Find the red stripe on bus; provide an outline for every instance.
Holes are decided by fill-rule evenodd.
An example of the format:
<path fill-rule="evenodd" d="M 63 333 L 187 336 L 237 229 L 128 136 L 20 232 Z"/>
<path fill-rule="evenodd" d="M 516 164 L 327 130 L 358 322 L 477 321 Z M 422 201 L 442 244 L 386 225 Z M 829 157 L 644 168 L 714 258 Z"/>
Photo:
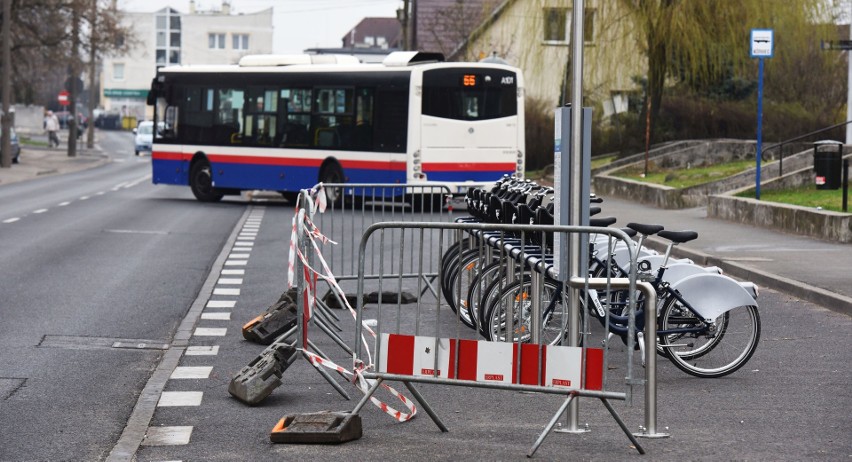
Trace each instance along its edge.
<path fill-rule="evenodd" d="M 208 154 L 208 158 L 212 162 L 219 163 L 242 164 L 264 165 L 287 166 L 314 167 L 318 167 L 322 164 L 320 159 L 310 159 L 289 157 L 285 158 L 281 157 L 271 157 L 251 156 L 237 155 L 215 154 Z"/>
<path fill-rule="evenodd" d="M 315 159 L 291 157 L 271 157 L 236 155 L 218 154 L 208 154 L 208 158 L 211 162 L 220 163 L 266 165 L 308 167 L 319 167 L 322 163 L 323 159 Z M 406 171 L 406 162 L 371 161 L 351 160 L 339 160 L 343 168 L 401 171 Z M 189 160 L 193 155 L 187 154 L 164 152 L 154 152 L 153 158 L 159 160 Z"/>
<path fill-rule="evenodd" d="M 451 171 L 491 171 L 500 172 L 510 170 L 515 170 L 516 164 L 512 163 L 423 163 L 423 171 L 426 172 Z"/>
<path fill-rule="evenodd" d="M 340 160 L 341 166 L 345 168 L 364 169 L 389 170 L 394 171 L 406 171 L 406 162 L 369 161 L 347 160 Z"/>
<path fill-rule="evenodd" d="M 156 160 L 167 160 L 176 161 L 189 160 L 190 156 L 180 153 L 170 152 L 154 151 L 152 154 L 152 158 Z"/>

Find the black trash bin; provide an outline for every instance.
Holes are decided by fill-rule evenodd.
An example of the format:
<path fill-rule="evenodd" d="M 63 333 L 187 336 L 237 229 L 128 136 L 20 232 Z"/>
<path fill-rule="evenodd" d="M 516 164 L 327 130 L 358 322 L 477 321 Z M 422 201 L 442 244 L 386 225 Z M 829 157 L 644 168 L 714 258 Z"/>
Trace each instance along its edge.
<path fill-rule="evenodd" d="M 814 143 L 814 160 L 815 182 L 817 189 L 832 190 L 841 188 L 841 182 L 843 143 L 831 140 L 818 141 Z"/>

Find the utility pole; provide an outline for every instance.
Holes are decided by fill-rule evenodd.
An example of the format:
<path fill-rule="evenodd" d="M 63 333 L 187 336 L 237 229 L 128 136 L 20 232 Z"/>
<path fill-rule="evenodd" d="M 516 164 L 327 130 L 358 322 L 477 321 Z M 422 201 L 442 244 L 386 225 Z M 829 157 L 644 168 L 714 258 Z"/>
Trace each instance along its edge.
<path fill-rule="evenodd" d="M 12 0 L 3 0 L 2 23 L 3 59 L 2 64 L 2 119 L 0 123 L 2 123 L 2 146 L 0 146 L 0 167 L 5 168 L 10 168 L 12 163 L 11 148 L 11 126 L 13 122 L 10 112 L 11 82 L 11 65 L 10 52 L 11 46 L 10 39 L 11 17 L 11 6 Z"/>
<path fill-rule="evenodd" d="M 847 84 L 847 113 L 846 120 L 848 121 L 852 120 L 852 51 L 847 50 L 847 61 L 848 65 Z M 846 145 L 852 144 L 852 124 L 846 124 Z M 849 34 L 850 42 L 852 42 L 852 2 L 850 2 L 850 9 L 848 18 L 850 22 L 849 27 Z"/>
<path fill-rule="evenodd" d="M 411 0 L 411 7 L 409 15 L 409 49 L 415 51 L 418 49 L 417 36 L 417 0 Z"/>
<path fill-rule="evenodd" d="M 402 51 L 408 51 L 410 48 L 409 25 L 410 17 L 409 0 L 404 0 L 402 9 L 398 10 L 397 13 L 398 18 L 401 24 L 402 46 Z"/>
<path fill-rule="evenodd" d="M 97 44 L 97 8 L 98 0 L 91 0 L 90 21 L 90 42 L 89 65 L 89 95 L 88 108 L 89 116 L 87 130 L 87 148 L 92 149 L 94 146 L 94 111 L 97 95 L 98 88 L 96 74 Z"/>
<path fill-rule="evenodd" d="M 71 4 L 72 12 L 72 43 L 70 69 L 70 74 L 67 80 L 68 85 L 70 107 L 68 121 L 69 130 L 68 135 L 68 157 L 76 157 L 77 125 L 77 104 L 79 92 L 79 58 L 80 38 L 81 2 L 78 0 L 73 0 Z"/>

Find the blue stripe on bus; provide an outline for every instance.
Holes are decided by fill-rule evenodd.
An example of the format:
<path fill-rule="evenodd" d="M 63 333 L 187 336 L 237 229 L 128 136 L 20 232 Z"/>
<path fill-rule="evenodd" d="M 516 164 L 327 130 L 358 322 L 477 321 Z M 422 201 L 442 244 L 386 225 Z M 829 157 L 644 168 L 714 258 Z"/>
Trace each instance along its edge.
<path fill-rule="evenodd" d="M 312 187 L 318 183 L 319 167 L 257 165 L 226 163 L 211 163 L 215 187 L 239 189 L 253 189 L 283 191 L 296 191 Z M 173 160 L 152 160 L 153 183 L 160 184 L 188 185 L 188 162 Z M 360 169 L 350 168 L 343 171 L 347 182 L 356 183 L 404 183 L 405 171 L 392 171 L 372 169 Z"/>

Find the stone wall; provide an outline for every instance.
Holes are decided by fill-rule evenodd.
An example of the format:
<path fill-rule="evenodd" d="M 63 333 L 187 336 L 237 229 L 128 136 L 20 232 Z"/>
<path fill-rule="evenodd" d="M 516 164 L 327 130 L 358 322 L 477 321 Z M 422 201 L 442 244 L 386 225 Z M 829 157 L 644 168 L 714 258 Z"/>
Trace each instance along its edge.
<path fill-rule="evenodd" d="M 728 195 L 715 195 L 709 197 L 707 209 L 707 216 L 767 228 L 813 237 L 834 242 L 847 243 L 852 243 L 852 214 L 817 210 L 805 207 L 761 201 L 754 199 L 737 197 Z"/>

